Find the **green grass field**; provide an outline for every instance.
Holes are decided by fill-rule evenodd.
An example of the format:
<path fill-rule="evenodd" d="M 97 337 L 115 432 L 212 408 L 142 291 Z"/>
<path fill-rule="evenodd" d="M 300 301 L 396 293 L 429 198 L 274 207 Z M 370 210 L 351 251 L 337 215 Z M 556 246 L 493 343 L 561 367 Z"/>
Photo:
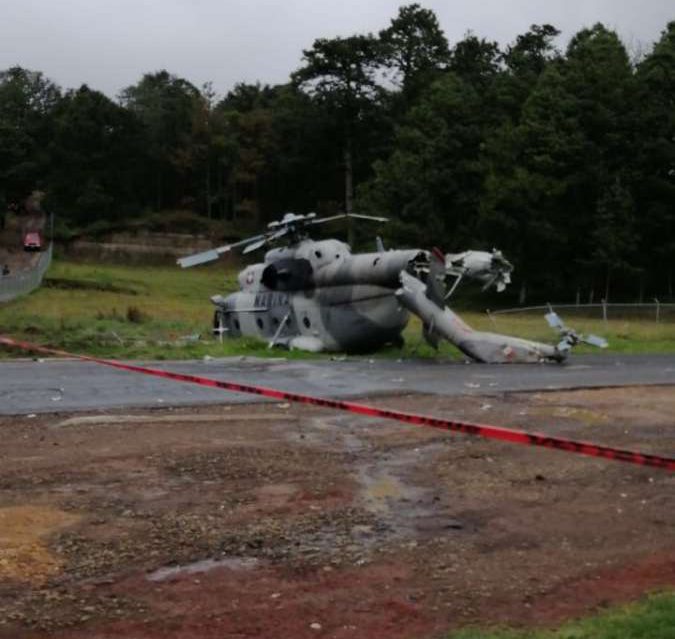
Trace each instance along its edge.
<path fill-rule="evenodd" d="M 77 352 L 110 357 L 166 359 L 240 355 L 308 357 L 306 353 L 294 352 L 271 353 L 263 343 L 253 339 L 224 340 L 222 344 L 212 338 L 210 331 L 213 308 L 209 301 L 210 295 L 236 290 L 236 271 L 225 271 L 219 266 L 181 271 L 178 267 L 129 266 L 77 263 L 56 259 L 48 273 L 42 288 L 23 298 L 0 305 L 0 333 L 34 341 Z M 675 352 L 675 321 L 657 322 L 652 320 L 612 319 L 605 324 L 602 320 L 566 320 L 578 330 L 592 332 L 605 336 L 610 342 L 609 352 Z M 540 315 L 499 316 L 491 320 L 485 313 L 467 312 L 461 315 L 477 329 L 490 330 L 546 341 L 554 341 L 556 337 Z M 403 349 L 391 348 L 379 352 L 384 357 L 428 357 L 459 358 L 458 350 L 444 342 L 437 353 L 422 340 L 419 321 L 412 319 L 404 334 L 406 344 Z M 17 356 L 4 350 L 0 356 Z M 583 346 L 578 352 L 594 350 Z"/>
<path fill-rule="evenodd" d="M 447 639 L 675 639 L 675 592 L 651 595 L 642 601 L 621 608 L 613 609 L 601 615 L 565 624 L 560 628 L 553 630 L 528 631 L 467 629 L 450 635 Z"/>
<path fill-rule="evenodd" d="M 600 318 L 594 319 L 575 317 L 573 313 L 566 315 L 564 311 L 558 311 L 566 323 L 580 332 L 597 334 L 605 337 L 611 343 L 606 352 L 635 353 L 652 353 L 675 352 L 675 317 L 671 316 L 658 323 L 653 319 L 617 318 L 605 322 Z M 523 314 L 493 315 L 491 320 L 486 314 L 471 316 L 471 322 L 474 328 L 515 335 L 548 342 L 555 342 L 555 335 L 543 318 L 543 314 Z M 600 352 L 595 347 L 581 346 L 574 352 Z"/>
<path fill-rule="evenodd" d="M 235 343 L 226 342 L 222 345 L 210 338 L 212 311 L 209 297 L 217 292 L 235 288 L 235 273 L 226 273 L 214 267 L 184 271 L 170 267 L 103 265 L 85 264 L 55 260 L 48 272 L 41 288 L 29 295 L 0 306 L 0 329 L 3 333 L 78 352 L 102 356 L 134 358 L 189 358 L 210 354 L 216 356 L 263 351 L 265 347 L 252 340 L 239 340 Z M 198 342 L 191 341 L 195 333 L 202 337 Z"/>

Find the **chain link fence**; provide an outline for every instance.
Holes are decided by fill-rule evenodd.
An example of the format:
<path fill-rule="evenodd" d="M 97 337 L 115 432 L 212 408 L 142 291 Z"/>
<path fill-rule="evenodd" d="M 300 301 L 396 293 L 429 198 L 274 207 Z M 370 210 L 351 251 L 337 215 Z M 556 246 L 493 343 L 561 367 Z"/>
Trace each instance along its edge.
<path fill-rule="evenodd" d="M 53 245 L 50 241 L 49 248 L 40 254 L 37 264 L 31 270 L 23 270 L 5 275 L 0 275 L 0 302 L 6 302 L 29 293 L 40 285 L 44 275 L 51 263 L 53 250 Z"/>
<path fill-rule="evenodd" d="M 556 304 L 505 309 L 487 312 L 493 317 L 521 314 L 546 314 L 551 308 L 564 317 L 600 320 L 651 320 L 655 322 L 675 322 L 675 303 L 662 303 L 656 299 L 651 303 L 601 303 L 576 305 L 578 304 Z"/>

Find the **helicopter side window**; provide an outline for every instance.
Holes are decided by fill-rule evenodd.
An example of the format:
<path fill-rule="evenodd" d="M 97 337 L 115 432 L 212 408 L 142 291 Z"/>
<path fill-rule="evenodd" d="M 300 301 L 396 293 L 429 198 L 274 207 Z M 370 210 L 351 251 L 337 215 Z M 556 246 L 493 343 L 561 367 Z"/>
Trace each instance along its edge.
<path fill-rule="evenodd" d="M 240 329 L 240 323 L 238 319 L 236 318 L 235 318 L 233 323 L 236 330 L 239 331 Z"/>
<path fill-rule="evenodd" d="M 322 257 L 322 252 L 318 250 L 315 251 L 315 257 L 316 255 L 317 259 L 321 259 Z"/>
<path fill-rule="evenodd" d="M 256 317 L 256 323 L 258 327 L 258 328 L 262 330 L 264 327 L 264 323 L 262 319 L 263 318 L 258 317 L 257 319 Z"/>
<path fill-rule="evenodd" d="M 303 324 L 308 330 L 311 326 L 311 323 L 308 317 L 305 316 L 303 319 Z"/>

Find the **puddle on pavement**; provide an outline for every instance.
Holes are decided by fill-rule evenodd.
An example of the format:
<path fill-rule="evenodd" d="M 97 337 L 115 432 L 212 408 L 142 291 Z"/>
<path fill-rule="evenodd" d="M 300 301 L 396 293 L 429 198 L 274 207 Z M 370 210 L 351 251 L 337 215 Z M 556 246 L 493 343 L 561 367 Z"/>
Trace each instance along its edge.
<path fill-rule="evenodd" d="M 441 442 L 418 443 L 408 448 L 398 446 L 389 450 L 382 450 L 378 444 L 362 434 L 362 427 L 353 423 L 353 416 L 320 416 L 301 420 L 298 430 L 287 433 L 289 441 L 313 448 L 325 448 L 346 453 L 351 457 L 351 474 L 359 488 L 354 503 L 374 519 L 368 526 L 354 526 L 349 533 L 354 548 L 366 552 L 385 538 L 396 539 L 412 539 L 427 538 L 475 530 L 475 524 L 458 518 L 439 495 L 436 487 L 415 484 L 415 470 L 429 464 L 446 446 Z M 303 544 L 309 550 L 330 549 L 344 532 L 326 526 L 321 531 L 303 537 Z"/>
<path fill-rule="evenodd" d="M 411 492 L 399 479 L 384 471 L 377 472 L 365 467 L 360 467 L 357 475 L 359 484 L 361 488 L 360 496 L 366 507 L 371 512 L 381 514 L 390 512 L 392 507 L 405 496 Z"/>
<path fill-rule="evenodd" d="M 50 550 L 47 543 L 47 537 L 51 534 L 58 532 L 79 521 L 80 516 L 49 507 L 33 506 L 13 506 L 0 508 L 0 579 L 12 579 L 29 582 L 38 585 L 43 583 L 50 577 L 60 572 L 63 564 L 62 559 Z"/>
<path fill-rule="evenodd" d="M 464 525 L 449 514 L 442 504 L 434 489 L 414 484 L 407 475 L 416 467 L 429 462 L 442 447 L 436 442 L 410 449 L 395 451 L 383 457 L 376 457 L 358 466 L 357 477 L 360 487 L 360 501 L 365 509 L 378 517 L 387 527 L 393 536 L 416 536 L 420 534 L 431 535 L 452 529 L 461 529 Z"/>
<path fill-rule="evenodd" d="M 162 567 L 146 575 L 146 579 L 153 582 L 158 582 L 184 575 L 200 574 L 206 573 L 219 568 L 226 568 L 232 570 L 252 570 L 261 563 L 258 559 L 251 557 L 230 557 L 221 559 L 207 559 L 198 561 L 183 565 Z"/>
<path fill-rule="evenodd" d="M 359 436 L 359 431 L 351 425 L 352 418 L 345 416 L 311 418 L 304 423 L 302 443 L 311 446 L 330 446 L 355 455 L 354 475 L 360 488 L 357 501 L 367 511 L 378 518 L 380 535 L 386 531 L 392 536 L 431 535 L 464 528 L 464 524 L 453 517 L 443 505 L 434 488 L 417 485 L 411 479 L 412 472 L 432 459 L 445 448 L 439 441 L 419 444 L 414 448 L 399 448 L 383 453 L 375 449 L 374 445 L 366 438 Z"/>

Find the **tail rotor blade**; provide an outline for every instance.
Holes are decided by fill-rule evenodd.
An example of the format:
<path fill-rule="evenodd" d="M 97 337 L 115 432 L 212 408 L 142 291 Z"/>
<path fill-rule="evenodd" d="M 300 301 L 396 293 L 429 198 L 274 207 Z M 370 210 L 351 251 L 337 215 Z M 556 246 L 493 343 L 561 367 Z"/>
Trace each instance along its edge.
<path fill-rule="evenodd" d="M 577 333 L 574 329 L 567 327 L 559 316 L 552 310 L 544 316 L 547 322 L 551 328 L 558 330 L 562 336 L 562 340 L 556 347 L 559 352 L 566 352 L 575 346 L 582 342 L 599 348 L 608 348 L 608 341 L 604 338 L 593 334 L 585 335 Z"/>
<path fill-rule="evenodd" d="M 588 335 L 584 335 L 582 338 L 582 341 L 590 345 L 595 346 L 599 348 L 608 348 L 608 341 L 602 337 L 592 334 Z"/>
<path fill-rule="evenodd" d="M 553 311 L 550 312 L 544 315 L 547 322 L 551 328 L 560 330 L 564 330 L 565 327 L 563 322 L 559 316 Z"/>

